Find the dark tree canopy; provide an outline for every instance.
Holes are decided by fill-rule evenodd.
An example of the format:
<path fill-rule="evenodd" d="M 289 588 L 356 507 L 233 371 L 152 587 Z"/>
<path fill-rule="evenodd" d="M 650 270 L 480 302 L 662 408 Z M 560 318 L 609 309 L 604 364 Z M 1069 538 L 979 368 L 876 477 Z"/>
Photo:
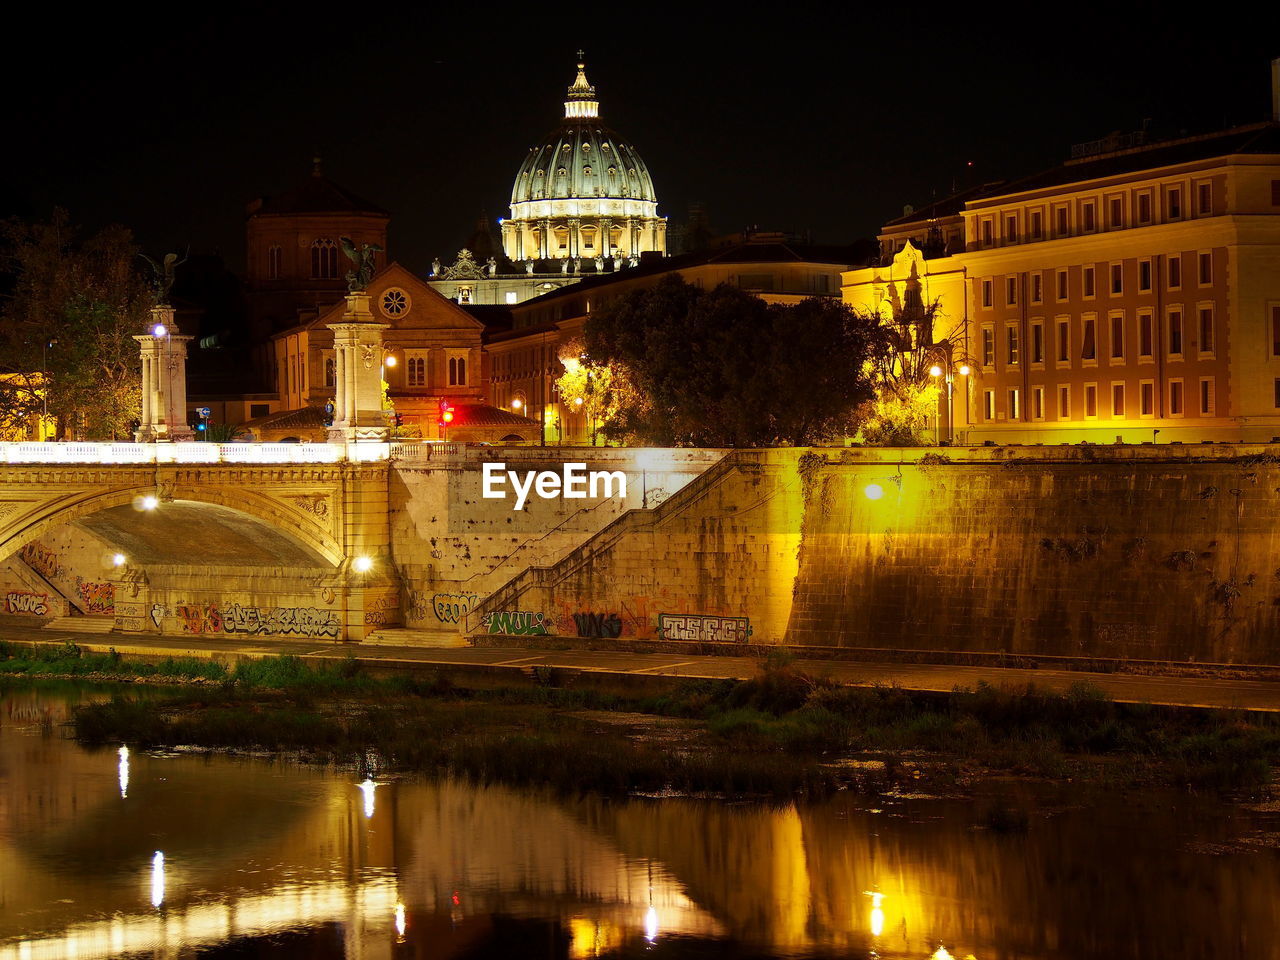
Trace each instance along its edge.
<path fill-rule="evenodd" d="M 605 434 L 632 443 L 737 447 L 819 443 L 849 433 L 854 409 L 872 396 L 864 371 L 877 333 L 874 323 L 834 300 L 814 298 L 795 304 L 771 304 L 727 284 L 706 292 L 672 275 L 651 288 L 628 294 L 594 313 L 583 329 L 587 363 L 622 373 L 634 392 L 634 401 L 619 408 L 604 426 Z"/>

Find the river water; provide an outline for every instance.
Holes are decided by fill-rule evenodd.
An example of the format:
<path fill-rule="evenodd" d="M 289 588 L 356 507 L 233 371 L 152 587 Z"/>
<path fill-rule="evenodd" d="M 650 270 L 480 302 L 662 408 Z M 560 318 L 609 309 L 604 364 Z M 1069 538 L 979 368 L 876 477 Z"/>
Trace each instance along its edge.
<path fill-rule="evenodd" d="M 773 806 L 680 799 L 559 799 L 523 789 L 412 780 L 358 784 L 350 773 L 264 759 L 79 747 L 63 724 L 77 700 L 103 695 L 86 689 L 24 686 L 0 692 L 0 960 L 64 957 L 531 958 L 645 957 L 794 958 L 1257 958 L 1280 957 L 1280 814 L 1169 792 L 1119 795 L 1100 790 L 993 782 L 969 798 L 843 796 L 827 803 Z"/>

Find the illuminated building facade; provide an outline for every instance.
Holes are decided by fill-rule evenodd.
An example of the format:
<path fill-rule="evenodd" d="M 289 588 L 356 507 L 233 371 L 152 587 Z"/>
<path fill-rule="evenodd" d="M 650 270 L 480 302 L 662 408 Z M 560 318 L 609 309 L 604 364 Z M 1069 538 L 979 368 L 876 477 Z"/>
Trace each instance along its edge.
<path fill-rule="evenodd" d="M 1156 143 L 1104 141 L 1078 147 L 1079 156 L 1059 167 L 1013 182 L 986 187 L 946 208 L 930 209 L 891 223 L 882 236 L 883 266 L 851 271 L 844 278 L 844 299 L 852 305 L 888 312 L 895 293 L 915 271 L 926 302 L 939 301 L 939 312 L 954 331 L 953 363 L 968 362 L 971 376 L 957 376 L 953 419 L 956 441 L 1008 443 L 1264 441 L 1280 434 L 1280 123 L 1271 122 Z"/>

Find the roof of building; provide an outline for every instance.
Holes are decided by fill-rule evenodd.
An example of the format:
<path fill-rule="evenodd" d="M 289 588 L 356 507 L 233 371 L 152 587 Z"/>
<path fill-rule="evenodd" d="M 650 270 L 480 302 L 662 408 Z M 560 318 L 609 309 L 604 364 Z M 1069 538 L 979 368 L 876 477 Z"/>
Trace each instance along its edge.
<path fill-rule="evenodd" d="M 985 196 L 1000 196 L 1148 170 L 1239 154 L 1280 154 L 1280 123 L 1266 122 L 1206 134 L 1153 142 L 1130 148 L 1070 160 L 1059 166 L 1009 182 Z"/>
<path fill-rule="evenodd" d="M 307 406 L 302 408 L 286 411 L 281 411 L 252 419 L 241 425 L 245 430 L 310 430 L 325 428 L 326 413 L 321 407 Z"/>
<path fill-rule="evenodd" d="M 963 189 L 943 198 L 937 199 L 926 205 L 915 209 L 885 223 L 884 228 L 894 227 L 959 215 L 963 210 L 967 202 L 996 192 L 1006 181 L 999 180 Z"/>
<path fill-rule="evenodd" d="M 577 79 L 569 88 L 566 115 L 562 124 L 529 150 L 517 173 L 511 196 L 511 204 L 546 199 L 582 198 L 614 198 L 657 202 L 650 172 L 633 146 L 599 122 L 595 88 L 586 82 L 584 63 L 579 62 Z"/>
<path fill-rule="evenodd" d="M 538 427 L 538 421 L 486 404 L 480 403 L 459 403 L 453 405 L 454 417 L 450 428 L 487 426 Z"/>
<path fill-rule="evenodd" d="M 382 208 L 354 194 L 325 177 L 322 171 L 321 161 L 316 158 L 311 176 L 296 188 L 274 196 L 265 196 L 252 202 L 249 206 L 249 215 L 286 215 L 340 213 L 357 213 L 370 214 L 389 218 L 390 214 Z"/>

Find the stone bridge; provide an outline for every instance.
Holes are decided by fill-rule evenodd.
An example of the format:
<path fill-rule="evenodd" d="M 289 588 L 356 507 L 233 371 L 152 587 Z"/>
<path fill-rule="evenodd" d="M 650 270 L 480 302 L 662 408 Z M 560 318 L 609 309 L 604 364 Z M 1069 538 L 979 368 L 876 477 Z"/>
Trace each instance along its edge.
<path fill-rule="evenodd" d="M 85 614 L 127 631 L 216 632 L 358 640 L 366 634 L 366 613 L 399 592 L 389 555 L 387 497 L 390 444 L 268 444 L 155 444 L 4 444 L 0 450 L 0 558 L 9 573 L 5 613 Z"/>

